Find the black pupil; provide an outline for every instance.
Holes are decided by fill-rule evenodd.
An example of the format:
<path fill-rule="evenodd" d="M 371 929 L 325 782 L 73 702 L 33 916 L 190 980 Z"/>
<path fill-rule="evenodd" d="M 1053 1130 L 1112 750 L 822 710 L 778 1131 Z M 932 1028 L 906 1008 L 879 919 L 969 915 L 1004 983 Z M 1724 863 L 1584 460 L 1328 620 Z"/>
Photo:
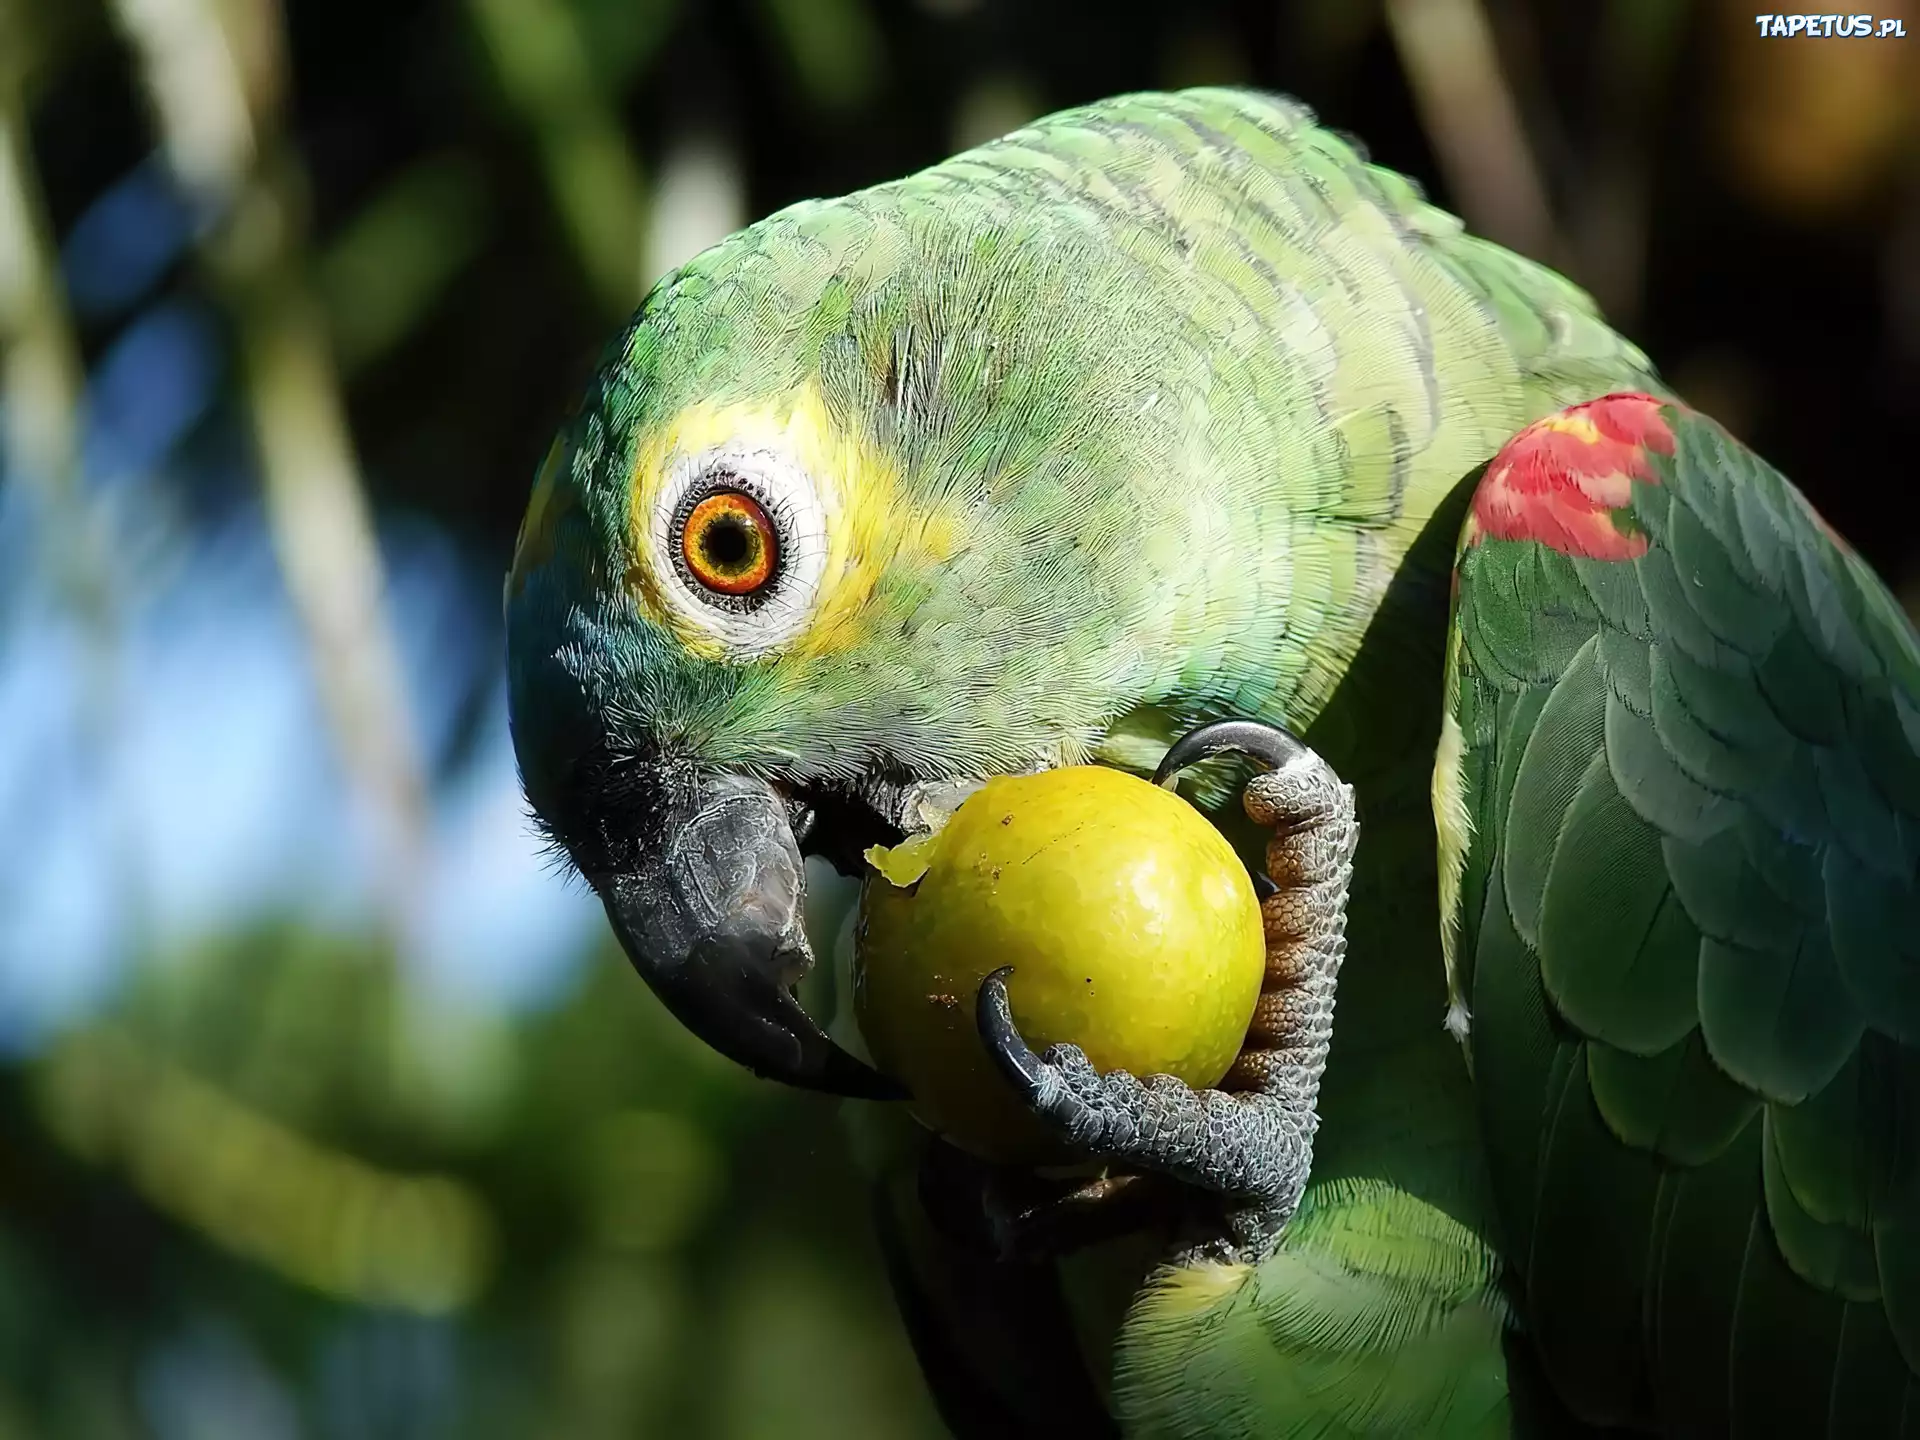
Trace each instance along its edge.
<path fill-rule="evenodd" d="M 752 542 L 747 524 L 737 517 L 728 516 L 719 519 L 705 527 L 701 540 L 702 553 L 706 560 L 717 569 L 730 570 L 742 567 L 751 556 Z"/>

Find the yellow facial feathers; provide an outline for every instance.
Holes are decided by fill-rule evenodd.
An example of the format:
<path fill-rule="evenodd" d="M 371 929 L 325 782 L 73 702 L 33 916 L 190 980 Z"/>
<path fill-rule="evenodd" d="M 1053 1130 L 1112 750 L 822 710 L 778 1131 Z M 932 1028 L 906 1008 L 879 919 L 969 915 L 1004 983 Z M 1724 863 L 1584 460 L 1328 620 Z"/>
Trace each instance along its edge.
<path fill-rule="evenodd" d="M 646 615 L 699 658 L 722 661 L 732 658 L 721 640 L 696 628 L 667 604 L 663 593 L 673 561 L 656 552 L 648 527 L 667 479 L 679 462 L 722 447 L 747 447 L 775 452 L 805 475 L 817 491 L 826 532 L 825 562 L 806 627 L 779 649 L 785 654 L 816 655 L 847 649 L 861 640 L 866 606 L 883 571 L 898 558 L 920 557 L 937 562 L 950 552 L 954 527 L 950 518 L 917 508 L 904 493 L 896 464 L 866 438 L 837 423 L 812 382 L 769 402 L 695 403 L 643 438 L 634 460 L 628 523 L 632 560 L 625 580 Z"/>

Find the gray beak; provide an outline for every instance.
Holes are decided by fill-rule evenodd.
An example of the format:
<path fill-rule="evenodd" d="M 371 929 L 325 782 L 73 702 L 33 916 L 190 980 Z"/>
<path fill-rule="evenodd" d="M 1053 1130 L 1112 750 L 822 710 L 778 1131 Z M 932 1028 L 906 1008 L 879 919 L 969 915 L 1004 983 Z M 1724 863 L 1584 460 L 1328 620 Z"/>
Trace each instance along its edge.
<path fill-rule="evenodd" d="M 632 862 L 616 872 L 592 877 L 615 932 L 633 965 L 679 1021 L 714 1049 L 764 1077 L 809 1089 L 862 1098 L 899 1098 L 902 1088 L 837 1046 L 799 1004 L 791 988 L 811 967 L 814 959 L 802 923 L 806 875 L 784 802 L 766 781 L 721 772 L 662 788 Z"/>

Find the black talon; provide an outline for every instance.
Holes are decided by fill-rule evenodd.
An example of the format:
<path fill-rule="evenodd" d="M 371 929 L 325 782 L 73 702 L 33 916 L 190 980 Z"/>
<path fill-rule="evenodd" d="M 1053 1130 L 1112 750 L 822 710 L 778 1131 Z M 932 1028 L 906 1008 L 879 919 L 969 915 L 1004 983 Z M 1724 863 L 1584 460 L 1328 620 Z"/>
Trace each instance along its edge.
<path fill-rule="evenodd" d="M 1304 963 L 1285 975 L 1285 988 L 1302 999 L 1286 1016 L 1285 1043 L 1260 1047 L 1279 1062 L 1263 1066 L 1258 1086 L 1245 1090 L 1195 1089 L 1169 1074 L 1140 1077 L 1119 1068 L 1100 1073 L 1078 1046 L 1061 1042 L 1036 1055 L 1014 1025 L 1007 982 L 1012 966 L 997 968 L 979 984 L 975 1024 L 982 1041 L 1031 1114 L 1083 1159 L 1105 1163 L 1109 1173 L 1092 1188 L 1040 1206 L 992 1207 L 986 1224 L 1001 1253 L 1060 1253 L 1077 1239 L 1081 1218 L 1132 1225 L 1126 1214 L 1158 1189 L 1167 1189 L 1198 1228 L 1181 1232 L 1179 1257 L 1260 1260 L 1269 1254 L 1297 1208 L 1310 1178 L 1319 1089 L 1331 1038 L 1332 994 L 1345 950 L 1346 908 L 1357 825 L 1352 792 L 1319 756 L 1281 727 L 1241 719 L 1200 726 L 1170 746 L 1153 779 L 1162 786 L 1187 766 L 1226 752 L 1242 753 L 1267 772 L 1248 782 L 1241 797 L 1248 816 L 1290 850 L 1268 864 L 1283 865 L 1308 894 L 1303 935 L 1282 937 Z M 1183 1198 L 1191 1189 L 1211 1198 L 1189 1213 Z M 1270 876 L 1257 876 L 1263 898 L 1275 889 Z M 1134 1174 L 1157 1177 L 1151 1186 L 1118 1178 Z"/>
<path fill-rule="evenodd" d="M 1013 972 L 1014 966 L 1003 966 L 990 973 L 982 982 L 977 996 L 976 1023 L 988 1051 L 1008 1079 L 1023 1091 L 1032 1091 L 1040 1087 L 1044 1079 L 1044 1064 L 1022 1038 L 1012 1018 L 1006 980 Z"/>
<path fill-rule="evenodd" d="M 1234 719 L 1214 722 L 1200 726 L 1178 739 L 1167 751 L 1153 777 L 1153 783 L 1169 788 L 1179 772 L 1203 760 L 1225 753 L 1241 753 L 1270 768 L 1278 768 L 1304 751 L 1304 744 L 1284 728 L 1254 720 Z"/>

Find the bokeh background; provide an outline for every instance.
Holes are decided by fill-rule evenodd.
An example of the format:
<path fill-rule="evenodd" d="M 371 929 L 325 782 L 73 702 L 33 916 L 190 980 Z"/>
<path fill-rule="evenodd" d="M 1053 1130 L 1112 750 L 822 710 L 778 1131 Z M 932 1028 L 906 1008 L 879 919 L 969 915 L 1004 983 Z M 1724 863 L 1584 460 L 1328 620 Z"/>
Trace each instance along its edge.
<path fill-rule="evenodd" d="M 758 1084 L 683 1037 L 612 949 L 592 900 L 542 856 L 522 815 L 503 715 L 499 586 L 532 470 L 600 348 L 659 272 L 780 204 L 890 178 L 1047 110 L 1127 89 L 1234 80 L 1293 91 L 1492 236 L 1555 263 L 1593 290 L 1680 387 L 1792 474 L 1914 605 L 1920 587 L 1920 10 L 1903 0 L 1908 41 L 1761 40 L 1750 7 L 1716 0 L 1184 0 L 164 0 L 0 0 L 0 1436 L 237 1440 L 695 1436 L 931 1437 L 939 1431 L 888 1303 L 831 1104 Z"/>

